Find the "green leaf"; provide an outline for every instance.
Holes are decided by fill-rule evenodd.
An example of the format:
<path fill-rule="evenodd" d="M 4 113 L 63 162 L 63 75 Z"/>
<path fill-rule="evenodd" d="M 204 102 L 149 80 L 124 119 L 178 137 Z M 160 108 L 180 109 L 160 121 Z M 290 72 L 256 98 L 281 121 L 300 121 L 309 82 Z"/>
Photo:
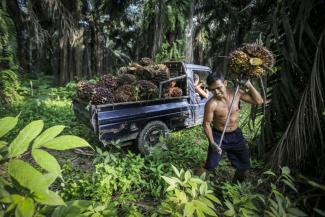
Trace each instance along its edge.
<path fill-rule="evenodd" d="M 288 212 L 293 215 L 299 217 L 303 217 L 308 215 L 299 209 L 295 208 L 290 208 L 289 207 Z"/>
<path fill-rule="evenodd" d="M 276 177 L 276 174 L 273 172 L 269 170 L 270 171 L 263 172 L 262 174 L 266 175 L 270 175 Z"/>
<path fill-rule="evenodd" d="M 180 178 L 180 173 L 178 169 L 173 165 L 171 165 L 174 172 L 177 176 L 178 177 Z"/>
<path fill-rule="evenodd" d="M 198 200 L 193 200 L 192 202 L 194 203 L 198 210 L 199 208 L 202 212 L 207 214 L 211 216 L 217 216 L 214 210 L 210 208 L 204 203 Z"/>
<path fill-rule="evenodd" d="M 317 208 L 312 209 L 321 216 L 325 216 L 325 212 Z"/>
<path fill-rule="evenodd" d="M 187 216 L 189 217 L 193 216 L 194 210 L 195 212 L 195 207 L 193 203 L 191 202 L 185 204 L 184 212 L 183 216 Z"/>
<path fill-rule="evenodd" d="M 34 159 L 39 165 L 41 167 L 49 172 L 57 175 L 58 176 L 62 177 L 61 172 L 61 168 L 55 157 L 54 157 L 46 151 L 38 149 L 34 149 L 33 151 L 32 149 L 32 155 Z"/>
<path fill-rule="evenodd" d="M 92 205 L 93 202 L 92 201 L 82 200 L 73 200 L 75 201 L 70 201 L 65 204 L 68 206 L 60 206 L 56 208 L 52 214 L 52 217 L 67 217 L 67 216 L 71 217 L 76 216 L 80 216 L 81 213 L 88 209 L 89 206 Z"/>
<path fill-rule="evenodd" d="M 205 195 L 207 191 L 207 187 L 208 189 L 207 184 L 208 183 L 202 183 L 199 189 L 201 195 Z"/>
<path fill-rule="evenodd" d="M 191 173 L 187 170 L 185 173 L 184 178 L 185 176 L 185 181 L 188 181 L 191 177 Z"/>
<path fill-rule="evenodd" d="M 64 150 L 71 149 L 79 147 L 88 147 L 92 148 L 88 143 L 88 142 L 81 138 L 76 136 L 66 135 L 62 136 L 60 136 L 55 138 L 48 142 L 43 145 L 45 147 L 51 149 L 60 150 Z"/>
<path fill-rule="evenodd" d="M 211 194 L 208 194 L 204 196 L 208 197 L 207 198 L 216 203 L 220 205 L 222 205 L 220 200 L 218 198 Z"/>
<path fill-rule="evenodd" d="M 2 137 L 6 134 L 16 126 L 18 121 L 18 116 L 14 117 L 7 117 L 0 119 L 0 138 Z"/>
<path fill-rule="evenodd" d="M 170 185 L 174 185 L 172 186 L 176 185 L 176 184 L 179 180 L 173 177 L 172 178 L 164 176 L 161 177 Z"/>
<path fill-rule="evenodd" d="M 0 141 L 0 150 L 5 147 L 8 143 L 4 141 Z"/>
<path fill-rule="evenodd" d="M 290 174 L 290 170 L 289 167 L 286 166 L 281 168 L 282 174 Z"/>
<path fill-rule="evenodd" d="M 197 217 L 205 217 L 204 213 L 199 209 L 196 209 L 196 211 Z"/>
<path fill-rule="evenodd" d="M 27 125 L 24 129 L 20 131 L 18 135 L 9 146 L 9 157 L 11 158 L 16 157 L 23 153 L 27 150 L 30 143 L 42 130 L 44 124 L 42 120 L 37 120 L 39 121 L 34 121 Z"/>
<path fill-rule="evenodd" d="M 15 212 L 15 217 L 32 217 L 35 211 L 35 207 L 34 202 L 31 198 L 25 198 L 24 200 L 20 201 L 17 205 Z"/>
<path fill-rule="evenodd" d="M 22 186 L 27 188 L 32 192 L 40 192 L 46 190 L 48 186 L 47 185 L 46 181 L 40 172 L 38 171 L 29 164 L 17 159 L 13 160 L 8 163 L 8 173 Z"/>
<path fill-rule="evenodd" d="M 284 179 L 281 180 L 281 181 L 291 188 L 293 190 L 296 192 L 298 192 L 294 185 L 292 185 L 294 184 Z"/>
<path fill-rule="evenodd" d="M 57 174 L 49 173 L 45 174 L 44 173 L 43 177 L 47 186 L 49 186 L 55 181 L 58 176 Z"/>
<path fill-rule="evenodd" d="M 65 205 L 65 204 L 61 197 L 56 193 L 52 191 L 48 190 L 41 192 L 36 192 L 35 195 L 35 200 L 40 203 L 43 204 L 52 206 Z"/>
<path fill-rule="evenodd" d="M 225 211 L 224 214 L 226 216 L 234 216 L 235 215 L 234 211 L 229 209 L 230 210 Z"/>
<path fill-rule="evenodd" d="M 41 135 L 36 138 L 33 144 L 33 149 L 39 147 L 53 139 L 62 132 L 65 127 L 66 126 L 60 125 L 56 125 L 58 126 L 54 126 L 50 128 L 49 128 L 42 133 Z"/>

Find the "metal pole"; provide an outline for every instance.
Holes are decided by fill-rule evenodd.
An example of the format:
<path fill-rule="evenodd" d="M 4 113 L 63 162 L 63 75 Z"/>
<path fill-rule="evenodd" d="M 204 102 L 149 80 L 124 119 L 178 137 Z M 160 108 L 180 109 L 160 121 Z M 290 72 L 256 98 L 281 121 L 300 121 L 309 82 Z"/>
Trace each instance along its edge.
<path fill-rule="evenodd" d="M 226 121 L 221 137 L 220 141 L 218 146 L 221 147 L 221 146 L 224 136 L 227 126 L 230 116 L 232 109 L 232 105 L 233 107 L 234 100 L 239 90 L 240 84 L 238 84 L 236 88 L 236 90 L 231 103 L 230 108 L 228 112 Z"/>

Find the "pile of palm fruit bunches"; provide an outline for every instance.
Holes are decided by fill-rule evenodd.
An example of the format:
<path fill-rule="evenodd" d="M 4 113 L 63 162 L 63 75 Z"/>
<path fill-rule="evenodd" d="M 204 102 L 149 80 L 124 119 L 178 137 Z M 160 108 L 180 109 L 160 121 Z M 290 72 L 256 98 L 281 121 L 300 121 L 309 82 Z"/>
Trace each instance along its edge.
<path fill-rule="evenodd" d="M 247 44 L 235 50 L 230 53 L 230 58 L 229 65 L 231 72 L 239 76 L 248 77 L 260 77 L 266 74 L 266 70 L 272 70 L 273 64 L 274 66 L 275 61 L 273 53 L 266 48 L 262 46 L 255 43 Z"/>
<path fill-rule="evenodd" d="M 92 83 L 88 81 L 79 81 L 76 86 L 77 96 L 79 98 L 88 101 L 93 105 L 125 102 L 147 100 L 158 98 L 159 90 L 159 82 L 170 79 L 170 72 L 166 65 L 162 64 L 156 64 L 149 58 L 144 57 L 137 63 L 130 64 L 129 66 L 124 66 L 119 69 L 116 76 L 109 74 L 102 75 L 97 83 Z M 182 91 L 179 87 L 178 95 L 171 95 L 169 97 L 182 96 Z"/>

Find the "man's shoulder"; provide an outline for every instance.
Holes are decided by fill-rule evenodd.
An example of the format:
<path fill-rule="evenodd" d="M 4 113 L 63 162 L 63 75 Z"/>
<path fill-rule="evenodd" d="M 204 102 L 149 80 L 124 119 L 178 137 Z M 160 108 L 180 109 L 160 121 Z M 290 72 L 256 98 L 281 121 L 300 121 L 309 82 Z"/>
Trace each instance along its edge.
<path fill-rule="evenodd" d="M 207 101 L 206 106 L 209 107 L 213 107 L 217 104 L 217 100 L 213 97 L 212 97 Z"/>

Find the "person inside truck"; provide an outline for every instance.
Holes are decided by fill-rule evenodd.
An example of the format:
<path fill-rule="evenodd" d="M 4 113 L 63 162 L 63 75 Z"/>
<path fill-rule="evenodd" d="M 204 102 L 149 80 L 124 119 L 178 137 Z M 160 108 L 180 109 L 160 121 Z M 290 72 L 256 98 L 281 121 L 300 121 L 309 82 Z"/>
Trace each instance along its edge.
<path fill-rule="evenodd" d="M 241 100 L 247 103 L 259 105 L 265 103 L 260 93 L 255 88 L 249 80 L 241 81 L 242 84 L 245 85 L 248 90 L 247 92 L 240 90 L 235 97 L 233 106 L 231 111 L 230 118 L 225 130 L 224 138 L 220 148 L 219 143 L 225 126 L 229 108 L 232 100 L 234 96 L 234 92 L 227 87 L 227 82 L 222 74 L 218 72 L 214 72 L 207 77 L 206 81 L 209 89 L 213 95 L 208 101 L 205 106 L 203 126 L 207 139 L 208 137 L 209 144 L 205 168 L 208 171 L 212 171 L 218 164 L 222 157 L 221 154 L 223 151 L 227 152 L 228 159 L 236 170 L 233 181 L 243 181 L 245 177 L 245 173 L 250 167 L 249 149 L 242 132 L 238 125 L 240 113 L 239 103 Z"/>
<path fill-rule="evenodd" d="M 195 90 L 196 94 L 200 96 L 202 98 L 208 99 L 209 95 L 209 91 L 206 89 L 202 89 L 202 83 L 200 83 L 199 75 L 195 73 L 194 72 L 193 77 Z"/>

